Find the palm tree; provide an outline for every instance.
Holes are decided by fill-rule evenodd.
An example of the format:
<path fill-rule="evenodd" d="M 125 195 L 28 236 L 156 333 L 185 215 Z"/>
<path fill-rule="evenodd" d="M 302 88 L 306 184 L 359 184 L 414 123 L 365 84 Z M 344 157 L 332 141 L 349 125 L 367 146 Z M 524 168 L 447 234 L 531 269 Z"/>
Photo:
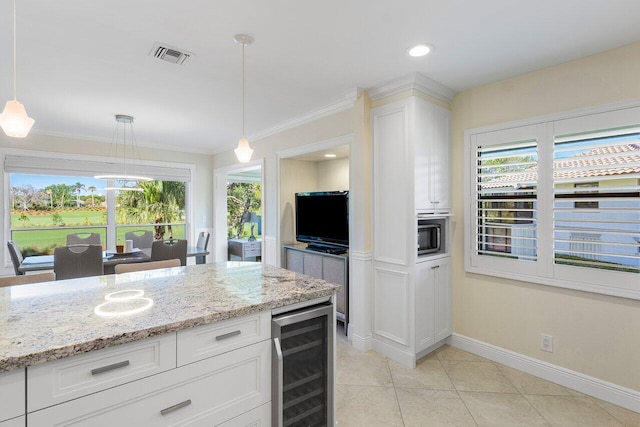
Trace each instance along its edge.
<path fill-rule="evenodd" d="M 168 223 L 169 238 L 173 238 L 171 223 L 184 215 L 184 211 L 186 187 L 183 182 L 167 181 L 151 181 L 149 182 L 140 182 L 138 187 L 142 188 L 142 192 L 132 191 L 123 191 L 119 193 L 118 198 L 120 209 L 120 214 L 125 221 L 131 223 L 155 223 L 155 240 L 162 240 L 166 231 L 164 223 Z"/>
<path fill-rule="evenodd" d="M 79 182 L 78 181 L 75 185 L 76 199 L 76 207 L 78 207 L 80 206 L 80 202 L 79 198 L 81 191 L 81 190 L 85 188 L 85 185 Z"/>
<path fill-rule="evenodd" d="M 96 191 L 96 187 L 94 186 L 90 186 L 86 189 L 90 192 L 91 196 L 91 206 L 93 207 L 95 206 L 94 199 L 94 192 Z"/>
<path fill-rule="evenodd" d="M 51 207 L 52 211 L 53 209 L 53 198 L 52 194 L 53 192 L 51 188 L 47 188 L 45 191 L 45 193 L 49 196 Z"/>

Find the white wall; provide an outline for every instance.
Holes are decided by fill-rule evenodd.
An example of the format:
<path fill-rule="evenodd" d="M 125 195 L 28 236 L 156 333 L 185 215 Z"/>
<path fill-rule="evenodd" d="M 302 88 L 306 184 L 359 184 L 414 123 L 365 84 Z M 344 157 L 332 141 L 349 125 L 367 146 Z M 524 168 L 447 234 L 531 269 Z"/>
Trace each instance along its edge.
<path fill-rule="evenodd" d="M 454 173 L 452 177 L 453 219 L 454 332 L 629 388 L 640 391 L 640 331 L 640 301 L 612 297 L 466 273 L 463 261 L 463 173 Z M 457 95 L 452 104 L 452 170 L 460 170 L 463 165 L 465 129 L 473 128 L 541 115 L 640 98 L 640 42 L 596 55 L 463 92 Z M 551 334 L 554 340 L 554 353 L 539 351 L 540 333 Z"/>

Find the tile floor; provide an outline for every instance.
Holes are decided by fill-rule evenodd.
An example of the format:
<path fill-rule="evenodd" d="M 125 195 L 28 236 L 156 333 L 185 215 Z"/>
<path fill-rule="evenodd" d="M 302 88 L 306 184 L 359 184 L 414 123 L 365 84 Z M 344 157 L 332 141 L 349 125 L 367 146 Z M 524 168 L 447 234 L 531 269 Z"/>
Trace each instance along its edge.
<path fill-rule="evenodd" d="M 362 353 L 352 348 L 342 330 L 338 328 L 337 351 L 337 420 L 340 427 L 354 427 L 481 426 L 556 426 L 560 427 L 581 426 L 640 426 L 640 414 L 624 409 L 450 346 L 445 346 L 420 360 L 415 370 L 409 369 L 373 351 Z"/>

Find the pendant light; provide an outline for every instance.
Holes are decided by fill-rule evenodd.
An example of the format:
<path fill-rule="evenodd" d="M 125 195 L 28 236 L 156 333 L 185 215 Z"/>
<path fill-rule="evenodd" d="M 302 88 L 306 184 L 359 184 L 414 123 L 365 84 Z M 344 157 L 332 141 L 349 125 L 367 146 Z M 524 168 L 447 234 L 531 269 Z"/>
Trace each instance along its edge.
<path fill-rule="evenodd" d="M 16 5 L 15 0 L 13 0 L 13 51 L 14 99 L 11 101 L 7 101 L 3 111 L 0 115 L 0 126 L 6 134 L 11 137 L 22 138 L 26 137 L 34 124 L 35 120 L 27 115 L 24 105 L 18 101 L 16 96 L 17 90 L 16 53 Z"/>
<path fill-rule="evenodd" d="M 244 55 L 245 46 L 252 43 L 254 39 L 247 35 L 239 34 L 234 37 L 234 41 L 242 46 L 242 137 L 239 141 L 237 147 L 234 151 L 239 162 L 245 163 L 250 162 L 253 151 L 250 147 L 245 135 L 245 53 Z"/>
<path fill-rule="evenodd" d="M 97 175 L 93 178 L 117 181 L 122 185 L 115 187 L 106 187 L 105 190 L 134 191 L 143 191 L 138 185 L 138 181 L 152 181 L 154 178 L 135 174 L 135 169 L 137 168 L 136 159 L 140 159 L 139 153 L 135 141 L 135 137 L 133 131 L 133 116 L 119 114 L 115 115 L 116 125 L 111 145 L 109 149 L 108 159 L 107 163 L 111 164 L 116 173 Z M 130 140 L 128 144 L 127 139 L 128 134 Z M 119 142 L 121 137 L 122 143 Z"/>

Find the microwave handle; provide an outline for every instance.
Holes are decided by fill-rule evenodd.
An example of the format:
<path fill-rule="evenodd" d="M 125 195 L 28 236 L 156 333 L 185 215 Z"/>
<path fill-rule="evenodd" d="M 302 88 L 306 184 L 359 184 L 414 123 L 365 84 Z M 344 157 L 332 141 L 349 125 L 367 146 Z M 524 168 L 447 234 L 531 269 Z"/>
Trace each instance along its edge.
<path fill-rule="evenodd" d="M 436 237 L 437 243 L 436 247 L 440 249 L 441 249 L 441 229 L 442 228 L 438 227 L 436 229 Z"/>

